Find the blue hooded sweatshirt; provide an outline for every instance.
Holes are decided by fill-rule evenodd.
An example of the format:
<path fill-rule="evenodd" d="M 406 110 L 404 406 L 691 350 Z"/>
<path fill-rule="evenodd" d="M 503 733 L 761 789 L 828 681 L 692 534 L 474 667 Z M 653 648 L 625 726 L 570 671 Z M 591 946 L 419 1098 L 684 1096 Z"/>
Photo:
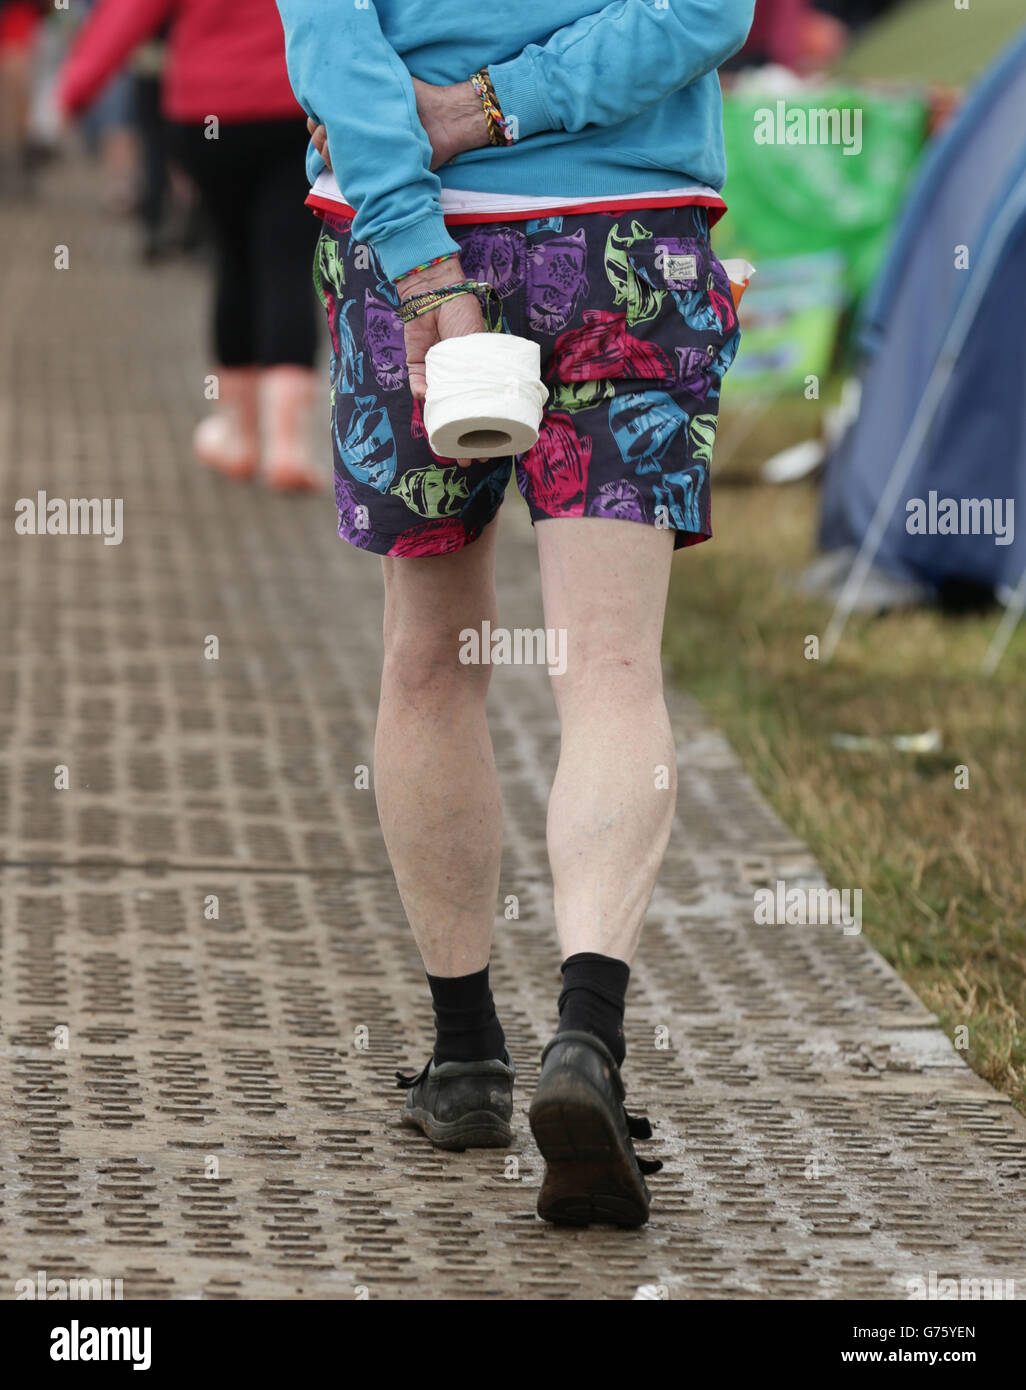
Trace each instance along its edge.
<path fill-rule="evenodd" d="M 394 279 L 416 265 L 458 249 L 443 222 L 441 188 L 531 196 L 603 197 L 662 190 L 693 181 L 721 189 L 726 175 L 717 67 L 742 46 L 753 18 L 754 0 L 613 0 L 605 5 L 588 0 L 376 0 L 279 0 L 291 83 L 300 104 L 326 128 L 335 175 L 343 195 L 356 212 L 353 235 L 374 247 L 386 275 Z M 431 147 L 418 118 L 410 74 L 430 84 L 456 84 L 487 65 L 499 103 L 518 136 L 514 145 L 469 150 L 431 172 Z M 325 166 L 311 144 L 306 166 L 312 182 Z"/>

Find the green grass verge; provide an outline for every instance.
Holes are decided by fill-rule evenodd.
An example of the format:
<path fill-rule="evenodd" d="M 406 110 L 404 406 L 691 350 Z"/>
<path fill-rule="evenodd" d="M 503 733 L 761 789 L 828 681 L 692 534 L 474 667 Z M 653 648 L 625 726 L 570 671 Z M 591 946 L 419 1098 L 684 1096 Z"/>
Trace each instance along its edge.
<path fill-rule="evenodd" d="M 786 410 L 772 415 L 733 452 L 729 438 L 739 419 L 726 413 L 717 449 L 732 453 L 733 485 L 714 486 L 714 541 L 686 552 L 673 567 L 665 652 L 677 679 L 703 703 L 781 816 L 811 847 L 833 885 L 863 889 L 863 932 L 941 1020 L 971 1066 L 1026 1111 L 1026 627 L 1021 625 L 994 677 L 978 670 L 999 615 L 954 619 L 929 610 L 852 620 L 832 664 L 805 659 L 805 636 L 824 632 L 831 608 L 797 594 L 789 583 L 812 557 L 818 500 L 813 484 L 775 488 L 752 482 L 755 462 L 794 434 L 796 413 L 810 434 L 816 426 L 807 414 Z M 944 752 L 934 756 L 843 752 L 829 742 L 832 732 L 884 735 L 941 730 Z M 968 767 L 969 788 L 955 789 L 957 765 Z"/>

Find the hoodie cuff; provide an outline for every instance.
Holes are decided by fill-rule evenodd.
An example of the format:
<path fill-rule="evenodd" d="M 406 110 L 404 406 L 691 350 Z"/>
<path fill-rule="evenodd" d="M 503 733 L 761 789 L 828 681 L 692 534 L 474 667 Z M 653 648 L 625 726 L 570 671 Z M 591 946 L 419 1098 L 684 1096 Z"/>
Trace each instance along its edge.
<path fill-rule="evenodd" d="M 311 139 L 308 145 L 305 163 L 307 177 L 311 187 L 315 184 L 320 174 L 328 167 Z"/>
<path fill-rule="evenodd" d="M 460 251 L 460 246 L 452 237 L 446 228 L 443 215 L 439 212 L 426 216 L 410 227 L 380 238 L 375 238 L 372 243 L 386 277 L 393 283 L 416 267 L 436 258 Z"/>
<path fill-rule="evenodd" d="M 547 105 L 543 83 L 537 78 L 534 57 L 525 51 L 512 60 L 496 65 L 489 65 L 488 69 L 504 119 L 511 124 L 515 140 L 547 131 L 557 130 L 561 127 Z"/>

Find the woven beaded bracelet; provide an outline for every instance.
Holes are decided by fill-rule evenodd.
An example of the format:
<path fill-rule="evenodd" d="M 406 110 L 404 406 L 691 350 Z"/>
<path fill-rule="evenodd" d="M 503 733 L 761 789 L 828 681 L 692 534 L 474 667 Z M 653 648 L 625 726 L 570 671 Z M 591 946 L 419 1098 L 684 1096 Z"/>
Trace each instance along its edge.
<path fill-rule="evenodd" d="M 514 142 L 501 108 L 487 66 L 468 78 L 483 106 L 487 122 L 490 143 L 494 146 L 510 146 Z"/>
<path fill-rule="evenodd" d="M 496 294 L 493 286 L 486 282 L 472 281 L 468 280 L 448 286 L 443 286 L 408 298 L 401 303 L 398 314 L 401 323 L 405 325 L 419 317 L 433 311 L 451 299 L 467 293 L 484 294 L 486 298 Z"/>

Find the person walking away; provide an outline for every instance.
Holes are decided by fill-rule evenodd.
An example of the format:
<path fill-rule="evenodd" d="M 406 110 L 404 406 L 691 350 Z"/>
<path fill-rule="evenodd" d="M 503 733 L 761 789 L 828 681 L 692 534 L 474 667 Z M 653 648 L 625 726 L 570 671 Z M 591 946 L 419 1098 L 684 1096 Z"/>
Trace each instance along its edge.
<path fill-rule="evenodd" d="M 625 1110 L 623 1016 L 631 965 L 674 817 L 677 757 L 662 688 L 660 641 L 672 555 L 711 536 L 709 474 L 721 382 L 740 337 L 730 281 L 708 242 L 725 175 L 718 67 L 745 41 L 753 0 L 615 0 L 526 0 L 488 8 L 462 0 L 386 0 L 354 6 L 323 0 L 280 0 L 291 81 L 317 137 L 307 163 L 324 223 L 317 266 L 332 336 L 331 393 L 339 534 L 357 548 L 383 556 L 386 646 L 373 764 L 381 826 L 402 901 L 423 959 L 437 1024 L 433 1054 L 420 1074 L 399 1077 L 408 1094 L 403 1119 L 445 1149 L 509 1144 L 514 1070 L 488 980 L 502 841 L 502 801 L 484 706 L 491 664 L 460 660 L 466 633 L 497 628 L 494 570 L 496 521 L 513 467 L 535 525 L 547 630 L 566 636 L 565 659 L 549 672 L 562 730 L 547 826 L 556 929 L 563 957 L 558 1029 L 544 1051 L 529 1120 L 546 1165 L 537 1211 L 554 1223 L 638 1226 L 649 1218 L 648 1161 L 633 1150 L 650 1128 Z M 483 305 L 510 332 L 537 342 L 550 395 L 537 444 L 518 458 L 446 460 L 433 454 L 424 432 L 425 356 L 435 343 L 484 331 Z"/>
<path fill-rule="evenodd" d="M 193 443 L 200 462 L 233 479 L 251 479 L 261 468 L 270 486 L 284 491 L 319 488 L 312 433 L 317 336 L 315 303 L 309 273 L 317 236 L 301 206 L 305 185 L 301 167 L 307 134 L 286 73 L 282 26 L 273 0 L 139 0 L 101 0 L 78 35 L 61 74 L 57 100 L 68 115 L 78 114 L 122 67 L 136 48 L 167 26 L 168 52 L 163 93 L 171 150 L 198 187 L 213 230 L 216 246 L 213 334 L 219 393 L 217 409 L 197 426 Z"/>

